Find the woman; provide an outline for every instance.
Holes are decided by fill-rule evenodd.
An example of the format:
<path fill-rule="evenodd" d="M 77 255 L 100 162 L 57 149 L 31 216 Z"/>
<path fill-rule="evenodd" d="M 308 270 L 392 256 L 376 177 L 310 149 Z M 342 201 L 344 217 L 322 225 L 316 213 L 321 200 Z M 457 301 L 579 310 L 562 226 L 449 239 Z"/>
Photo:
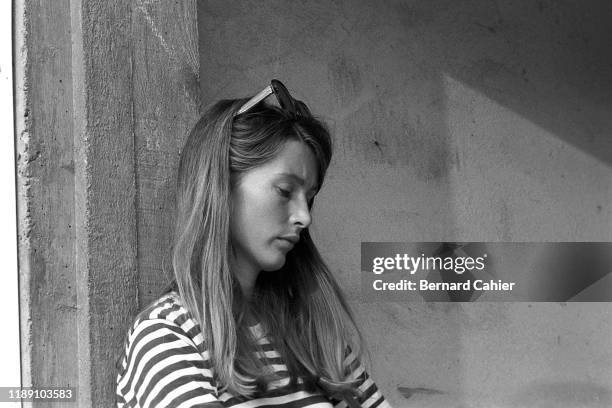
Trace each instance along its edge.
<path fill-rule="evenodd" d="M 305 104 L 292 98 L 280 82 L 273 80 L 271 85 L 250 100 L 223 100 L 209 109 L 191 131 L 180 158 L 177 194 L 177 214 L 173 258 L 174 280 L 171 290 L 139 314 L 126 339 L 124 352 L 118 362 L 117 399 L 118 407 L 196 407 L 213 405 L 243 407 L 286 405 L 293 408 L 310 406 L 331 407 L 331 405 L 371 408 L 388 405 L 362 367 L 362 338 L 340 289 L 319 254 L 308 232 L 314 198 L 321 186 L 331 158 L 331 140 L 326 127 L 312 116 Z M 280 107 L 261 102 L 271 94 L 275 95 Z"/>

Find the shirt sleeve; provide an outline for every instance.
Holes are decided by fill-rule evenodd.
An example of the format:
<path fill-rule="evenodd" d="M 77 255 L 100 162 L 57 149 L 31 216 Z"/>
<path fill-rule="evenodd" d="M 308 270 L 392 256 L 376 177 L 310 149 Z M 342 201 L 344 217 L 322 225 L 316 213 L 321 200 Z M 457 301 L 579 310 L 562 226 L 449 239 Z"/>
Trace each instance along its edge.
<path fill-rule="evenodd" d="M 181 327 L 165 319 L 145 319 L 137 324 L 128 337 L 123 358 L 120 363 L 117 381 L 117 404 L 120 408 L 135 407 L 210 408 L 216 405 L 220 407 L 222 403 L 216 398 L 217 390 L 214 383 L 208 351 L 200 352 L 194 342 Z"/>
<path fill-rule="evenodd" d="M 391 408 L 391 407 L 368 374 L 363 365 L 354 352 L 349 350 L 348 354 L 344 361 L 344 365 L 349 373 L 350 373 L 348 379 L 355 381 L 362 396 L 356 399 L 362 408 Z M 348 408 L 346 401 L 341 401 L 334 404 L 334 408 Z"/>

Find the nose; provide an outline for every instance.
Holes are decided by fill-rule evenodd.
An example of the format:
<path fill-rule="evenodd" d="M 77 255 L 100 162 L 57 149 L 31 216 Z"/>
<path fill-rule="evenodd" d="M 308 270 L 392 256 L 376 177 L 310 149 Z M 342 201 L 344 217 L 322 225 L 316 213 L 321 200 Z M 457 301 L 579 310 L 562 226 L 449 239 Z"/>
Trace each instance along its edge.
<path fill-rule="evenodd" d="M 296 199 L 291 208 L 290 221 L 291 225 L 298 227 L 301 229 L 306 229 L 311 224 L 312 220 L 308 203 L 304 196 Z"/>

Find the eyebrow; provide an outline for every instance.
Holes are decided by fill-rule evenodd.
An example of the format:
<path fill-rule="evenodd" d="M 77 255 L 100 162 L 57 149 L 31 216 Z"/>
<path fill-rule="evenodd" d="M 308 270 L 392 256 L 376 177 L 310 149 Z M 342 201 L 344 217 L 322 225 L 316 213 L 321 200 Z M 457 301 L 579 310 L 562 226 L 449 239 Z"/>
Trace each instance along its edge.
<path fill-rule="evenodd" d="M 303 186 L 306 184 L 304 179 L 293 173 L 277 173 L 276 175 L 280 177 L 284 177 L 292 179 L 294 181 L 301 186 Z M 319 190 L 319 186 L 315 184 L 313 187 L 308 190 L 309 192 L 313 191 L 317 191 Z"/>

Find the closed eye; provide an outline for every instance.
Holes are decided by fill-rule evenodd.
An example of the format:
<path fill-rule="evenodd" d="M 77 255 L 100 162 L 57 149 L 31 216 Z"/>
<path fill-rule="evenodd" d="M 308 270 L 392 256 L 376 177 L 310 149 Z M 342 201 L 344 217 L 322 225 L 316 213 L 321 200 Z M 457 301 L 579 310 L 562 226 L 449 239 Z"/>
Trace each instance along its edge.
<path fill-rule="evenodd" d="M 285 198 L 290 198 L 291 194 L 291 192 L 287 190 L 283 189 L 279 187 L 276 188 L 276 189 L 279 195 L 280 195 Z"/>

